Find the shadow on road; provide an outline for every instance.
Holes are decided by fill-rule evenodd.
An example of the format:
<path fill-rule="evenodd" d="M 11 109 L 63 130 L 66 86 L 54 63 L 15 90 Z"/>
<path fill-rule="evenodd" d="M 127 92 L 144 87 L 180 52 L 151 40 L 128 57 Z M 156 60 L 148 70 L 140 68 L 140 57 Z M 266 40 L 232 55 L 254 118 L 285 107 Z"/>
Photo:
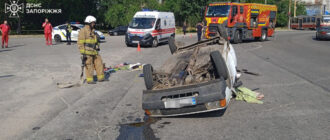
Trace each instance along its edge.
<path fill-rule="evenodd" d="M 13 48 L 26 46 L 25 45 L 24 43 L 23 45 L 19 45 L 9 46 L 9 48 Z"/>
<path fill-rule="evenodd" d="M 13 51 L 15 49 L 7 49 L 3 50 L 0 50 L 0 52 L 4 52 Z"/>
<path fill-rule="evenodd" d="M 315 35 L 312 39 L 316 41 L 330 41 L 330 39 L 316 39 Z"/>
<path fill-rule="evenodd" d="M 16 76 L 14 75 L 2 75 L 4 76 L 0 76 L 0 78 L 6 78 Z"/>
<path fill-rule="evenodd" d="M 165 46 L 169 43 L 165 42 L 163 43 L 159 43 L 157 47 L 153 47 L 145 45 L 140 45 L 141 48 L 151 48 L 149 49 L 156 48 Z M 129 48 L 137 48 L 137 45 L 133 45 L 131 46 L 126 46 Z"/>
<path fill-rule="evenodd" d="M 168 117 L 171 118 L 206 118 L 219 117 L 223 116 L 226 110 L 227 109 L 225 109 L 216 111 L 202 113 L 196 114 L 186 115 L 182 116 Z"/>

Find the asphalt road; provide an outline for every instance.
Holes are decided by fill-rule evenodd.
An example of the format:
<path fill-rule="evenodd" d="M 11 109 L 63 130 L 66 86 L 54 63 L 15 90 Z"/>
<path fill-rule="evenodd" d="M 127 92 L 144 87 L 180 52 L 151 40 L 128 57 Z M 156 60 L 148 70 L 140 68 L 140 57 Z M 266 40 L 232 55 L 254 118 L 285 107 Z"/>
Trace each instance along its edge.
<path fill-rule="evenodd" d="M 264 104 L 249 104 L 245 102 L 232 100 L 226 112 L 214 112 L 188 116 L 157 119 L 151 119 L 145 116 L 141 106 L 142 92 L 145 88 L 143 78 L 137 77 L 142 71 L 122 71 L 112 74 L 107 82 L 66 89 L 57 89 L 56 82 L 74 82 L 79 80 L 80 70 L 80 58 L 76 44 L 69 46 L 62 44 L 46 47 L 43 38 L 10 38 L 10 48 L 0 50 L 0 139 L 35 139 L 39 140 L 50 139 L 69 140 L 92 139 L 131 139 L 137 140 L 144 139 L 179 140 L 189 139 L 193 140 L 208 139 L 246 139 L 250 140 L 279 139 L 330 139 L 330 48 L 329 41 L 317 41 L 313 39 L 314 31 L 296 31 L 286 32 L 277 32 L 276 36 L 265 42 L 247 42 L 234 46 L 237 54 L 239 69 L 245 69 L 260 74 L 260 76 L 243 74 L 241 80 L 245 86 L 252 89 L 259 88 L 259 92 L 265 95 Z M 124 37 L 107 37 L 102 46 L 101 54 L 106 65 L 111 66 L 125 62 L 134 63 L 150 63 L 157 69 L 171 55 L 167 44 L 155 48 L 142 48 L 142 52 L 137 52 L 135 47 L 127 48 L 124 43 Z M 196 40 L 196 36 L 184 39 L 177 35 L 176 40 L 192 43 Z"/>

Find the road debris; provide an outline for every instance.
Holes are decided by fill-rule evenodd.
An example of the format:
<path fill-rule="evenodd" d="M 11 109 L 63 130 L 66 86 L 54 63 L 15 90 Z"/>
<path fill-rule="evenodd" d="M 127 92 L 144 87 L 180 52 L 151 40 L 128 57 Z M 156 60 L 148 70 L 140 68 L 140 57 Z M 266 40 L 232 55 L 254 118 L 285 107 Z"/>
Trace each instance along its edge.
<path fill-rule="evenodd" d="M 245 101 L 249 103 L 263 104 L 263 101 L 259 101 L 264 98 L 264 95 L 260 93 L 256 92 L 253 91 L 245 87 L 238 87 L 236 90 L 236 97 L 235 99 L 239 101 Z"/>

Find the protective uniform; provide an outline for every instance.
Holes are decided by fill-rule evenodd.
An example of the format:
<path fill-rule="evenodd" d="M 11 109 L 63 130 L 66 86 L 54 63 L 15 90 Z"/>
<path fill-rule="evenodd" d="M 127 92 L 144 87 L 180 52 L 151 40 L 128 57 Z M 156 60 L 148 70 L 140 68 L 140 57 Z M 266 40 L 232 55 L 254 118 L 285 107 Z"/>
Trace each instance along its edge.
<path fill-rule="evenodd" d="M 43 29 L 44 27 L 44 32 L 46 41 L 46 45 L 52 45 L 52 27 L 51 23 L 47 22 L 49 23 L 44 22 L 42 25 Z"/>
<path fill-rule="evenodd" d="M 6 48 L 8 48 L 8 45 L 9 35 L 8 35 L 10 30 L 10 26 L 7 24 L 2 24 L 1 23 L 0 28 L 2 32 L 2 48 L 3 48 L 5 44 Z"/>
<path fill-rule="evenodd" d="M 71 38 L 72 28 L 71 24 L 67 24 L 66 29 L 65 27 L 66 33 L 67 45 L 71 45 Z"/>
<path fill-rule="evenodd" d="M 94 29 L 91 29 L 89 25 L 86 25 L 85 27 L 80 30 L 78 37 L 78 41 L 77 43 L 81 54 L 86 57 L 85 67 L 85 71 L 87 83 L 93 83 L 93 80 L 94 68 L 96 71 L 98 81 L 103 81 L 104 79 L 104 70 L 102 61 L 101 57 L 98 52 L 99 50 L 99 42 L 97 41 L 97 37 Z M 93 20 L 89 20 L 89 16 L 88 16 L 85 21 L 87 23 L 96 22 L 96 20 L 93 16 Z"/>

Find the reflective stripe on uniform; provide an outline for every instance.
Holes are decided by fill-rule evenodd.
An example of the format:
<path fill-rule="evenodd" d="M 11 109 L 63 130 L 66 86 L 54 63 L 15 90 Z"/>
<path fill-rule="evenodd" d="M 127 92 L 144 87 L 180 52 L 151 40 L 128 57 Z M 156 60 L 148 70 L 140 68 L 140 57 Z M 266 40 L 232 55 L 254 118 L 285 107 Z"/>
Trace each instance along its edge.
<path fill-rule="evenodd" d="M 93 44 L 97 44 L 97 39 L 87 39 L 83 40 L 79 40 L 79 43 L 84 44 L 84 43 Z"/>
<path fill-rule="evenodd" d="M 86 81 L 89 82 L 93 82 L 94 81 L 93 78 L 86 78 Z"/>
<path fill-rule="evenodd" d="M 98 75 L 97 78 L 99 80 L 104 80 L 104 75 Z"/>
<path fill-rule="evenodd" d="M 92 55 L 96 55 L 99 53 L 95 50 L 87 50 L 81 49 L 80 52 L 81 54 Z"/>

